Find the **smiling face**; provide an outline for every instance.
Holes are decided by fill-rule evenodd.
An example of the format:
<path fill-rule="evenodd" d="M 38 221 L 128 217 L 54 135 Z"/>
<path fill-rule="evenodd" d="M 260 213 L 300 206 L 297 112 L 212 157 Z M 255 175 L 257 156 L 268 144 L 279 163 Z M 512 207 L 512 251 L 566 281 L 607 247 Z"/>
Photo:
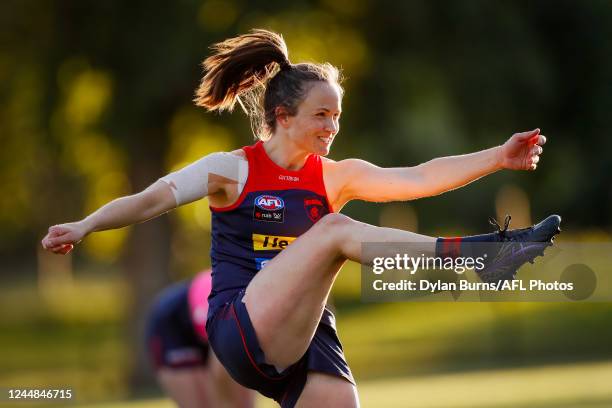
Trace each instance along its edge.
<path fill-rule="evenodd" d="M 342 94 L 338 85 L 322 81 L 317 81 L 312 84 L 305 98 L 298 107 L 296 115 L 292 116 L 280 114 L 277 118 L 280 127 L 295 146 L 307 153 L 313 153 L 325 157 L 329 152 L 332 142 L 339 130 L 339 121 L 341 113 L 341 106 Z"/>

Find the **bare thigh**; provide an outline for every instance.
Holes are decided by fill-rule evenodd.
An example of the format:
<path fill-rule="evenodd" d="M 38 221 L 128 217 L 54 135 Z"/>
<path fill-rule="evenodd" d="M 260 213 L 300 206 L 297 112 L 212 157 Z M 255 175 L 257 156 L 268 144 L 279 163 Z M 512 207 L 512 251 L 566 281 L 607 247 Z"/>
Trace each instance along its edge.
<path fill-rule="evenodd" d="M 359 407 L 359 403 L 357 391 L 354 385 L 343 378 L 316 372 L 309 372 L 305 386 L 296 405 L 296 408 L 314 408 L 323 407 L 346 408 L 355 408 Z"/>

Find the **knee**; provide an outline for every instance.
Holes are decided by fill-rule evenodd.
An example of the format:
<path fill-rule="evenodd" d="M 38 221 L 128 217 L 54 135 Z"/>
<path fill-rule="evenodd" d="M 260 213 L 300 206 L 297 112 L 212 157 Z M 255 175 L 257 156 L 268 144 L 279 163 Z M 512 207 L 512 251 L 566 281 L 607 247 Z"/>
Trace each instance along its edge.
<path fill-rule="evenodd" d="M 312 230 L 316 231 L 317 235 L 319 238 L 319 242 L 323 242 L 328 247 L 336 247 L 340 249 L 345 241 L 346 241 L 350 238 L 351 230 L 351 226 L 357 222 L 345 215 L 337 213 L 332 213 L 324 216 L 313 226 Z"/>

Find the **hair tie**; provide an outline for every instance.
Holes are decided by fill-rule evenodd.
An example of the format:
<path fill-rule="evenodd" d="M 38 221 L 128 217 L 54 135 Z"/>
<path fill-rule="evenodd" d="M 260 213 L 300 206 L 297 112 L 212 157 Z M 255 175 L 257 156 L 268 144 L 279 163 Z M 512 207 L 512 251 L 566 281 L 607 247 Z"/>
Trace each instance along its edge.
<path fill-rule="evenodd" d="M 283 71 L 289 70 L 292 68 L 292 64 L 286 60 L 285 60 L 280 63 L 279 62 L 280 68 L 280 70 Z"/>

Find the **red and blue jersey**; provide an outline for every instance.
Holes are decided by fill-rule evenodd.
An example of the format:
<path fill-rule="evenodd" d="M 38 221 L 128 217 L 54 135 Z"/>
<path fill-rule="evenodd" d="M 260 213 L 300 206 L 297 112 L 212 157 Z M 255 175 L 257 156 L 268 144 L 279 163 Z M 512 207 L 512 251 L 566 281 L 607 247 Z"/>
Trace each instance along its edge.
<path fill-rule="evenodd" d="M 220 208 L 211 207 L 212 217 L 212 245 L 211 250 L 212 270 L 212 289 L 209 299 L 209 317 L 219 307 L 233 298 L 237 292 L 246 287 L 256 273 L 264 267 L 266 263 L 298 237 L 309 229 L 324 215 L 332 211 L 324 188 L 321 157 L 313 154 L 308 157 L 304 166 L 298 171 L 287 170 L 274 163 L 267 155 L 261 141 L 251 146 L 243 147 L 248 161 L 249 172 L 246 183 L 237 201 L 231 206 Z"/>

